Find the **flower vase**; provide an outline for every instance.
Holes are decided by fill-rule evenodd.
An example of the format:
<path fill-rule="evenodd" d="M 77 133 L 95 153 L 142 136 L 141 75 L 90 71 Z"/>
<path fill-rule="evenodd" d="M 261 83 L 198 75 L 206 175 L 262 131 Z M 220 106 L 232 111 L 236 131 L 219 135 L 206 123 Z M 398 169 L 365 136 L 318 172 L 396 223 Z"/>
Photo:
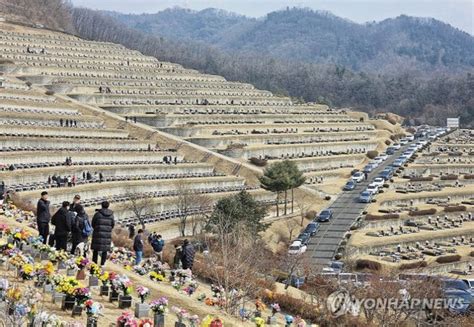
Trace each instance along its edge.
<path fill-rule="evenodd" d="M 107 285 L 103 285 L 101 286 L 100 287 L 100 296 L 108 296 L 109 294 L 109 286 Z"/>
<path fill-rule="evenodd" d="M 109 302 L 113 302 L 118 300 L 119 299 L 119 295 L 117 291 L 116 290 L 112 288 L 112 289 L 109 294 Z"/>
<path fill-rule="evenodd" d="M 144 303 L 136 303 L 135 306 L 135 317 L 138 318 L 148 317 L 149 315 L 150 308 L 148 304 Z"/>
<path fill-rule="evenodd" d="M 63 293 L 58 292 L 54 291 L 53 294 L 53 303 L 62 303 L 65 297 L 65 294 Z"/>
<path fill-rule="evenodd" d="M 71 295 L 66 295 L 63 299 L 62 301 L 62 305 L 61 309 L 64 310 L 71 310 L 74 308 L 75 304 L 75 297 Z"/>
<path fill-rule="evenodd" d="M 46 293 L 52 293 L 53 291 L 53 285 L 51 284 L 44 284 L 43 287 L 43 291 Z"/>
<path fill-rule="evenodd" d="M 88 316 L 87 318 L 86 327 L 96 327 L 98 326 L 97 321 L 98 323 L 98 319 L 97 318 L 92 316 Z"/>
<path fill-rule="evenodd" d="M 267 319 L 267 324 L 270 325 L 276 325 L 276 321 L 277 321 L 275 316 L 269 316 Z"/>
<path fill-rule="evenodd" d="M 92 275 L 90 276 L 89 277 L 89 287 L 94 287 L 99 285 L 99 282 L 98 277 Z"/>
<path fill-rule="evenodd" d="M 160 313 L 155 313 L 154 316 L 154 322 L 153 326 L 156 327 L 164 327 L 165 325 L 165 318 L 164 314 Z"/>
<path fill-rule="evenodd" d="M 118 301 L 119 299 L 119 308 L 122 309 L 126 309 L 131 307 L 132 305 L 132 297 L 129 295 L 120 295 Z"/>
<path fill-rule="evenodd" d="M 86 273 L 84 268 L 83 268 L 79 270 L 76 275 L 76 279 L 79 280 L 85 280 L 86 276 Z"/>
<path fill-rule="evenodd" d="M 79 305 L 74 305 L 72 309 L 72 311 L 71 316 L 73 317 L 80 316 L 82 315 L 83 307 Z"/>

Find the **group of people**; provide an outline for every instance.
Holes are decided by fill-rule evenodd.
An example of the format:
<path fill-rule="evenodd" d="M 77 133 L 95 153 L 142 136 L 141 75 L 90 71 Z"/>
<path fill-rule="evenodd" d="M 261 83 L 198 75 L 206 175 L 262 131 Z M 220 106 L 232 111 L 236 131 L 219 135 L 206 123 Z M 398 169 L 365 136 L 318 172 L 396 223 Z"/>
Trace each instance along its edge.
<path fill-rule="evenodd" d="M 182 244 L 175 244 L 175 255 L 173 259 L 173 269 L 192 269 L 194 261 L 195 251 L 194 246 L 186 238 Z M 143 253 L 145 244 L 144 237 L 145 230 L 139 229 L 135 235 L 135 227 L 132 223 L 128 225 L 129 234 L 129 238 L 133 240 L 133 249 L 135 253 L 135 265 L 139 265 L 143 258 Z M 165 242 L 161 236 L 155 232 L 148 234 L 147 239 L 153 250 L 157 260 L 163 263 L 163 253 Z"/>
<path fill-rule="evenodd" d="M 111 93 L 111 89 L 109 87 L 105 87 L 101 86 L 99 88 L 99 92 L 102 93 Z"/>
<path fill-rule="evenodd" d="M 64 201 L 61 207 L 52 216 L 50 210 L 50 204 L 47 191 L 43 191 L 37 205 L 37 228 L 44 244 L 48 244 L 59 250 L 69 251 L 72 255 L 81 255 L 86 257 L 89 251 L 89 240 L 92 253 L 92 261 L 98 263 L 100 254 L 100 265 L 104 266 L 111 248 L 112 240 L 112 232 L 115 225 L 114 213 L 110 208 L 109 201 L 101 202 L 101 208 L 97 209 L 91 221 L 86 213 L 82 204 L 80 195 L 75 195 L 72 202 Z M 135 236 L 135 227 L 132 223 L 129 227 L 129 236 L 133 241 L 133 248 L 136 257 L 135 264 L 139 265 L 143 258 L 145 242 L 145 237 L 152 248 L 157 259 L 162 262 L 165 243 L 161 235 L 153 232 L 145 236 L 144 229 L 139 229 Z M 192 269 L 194 261 L 195 251 L 194 247 L 186 238 L 180 245 L 176 244 L 173 262 L 174 269 Z M 54 226 L 50 230 L 50 224 Z"/>
<path fill-rule="evenodd" d="M 68 251 L 68 242 L 71 242 L 70 253 L 86 256 L 89 250 L 89 240 L 91 237 L 91 242 L 90 247 L 93 252 L 92 260 L 96 263 L 98 263 L 99 254 L 101 258 L 100 265 L 104 265 L 111 247 L 112 239 L 112 233 L 115 223 L 113 211 L 109 209 L 110 204 L 106 201 L 102 202 L 100 209 L 97 209 L 91 222 L 81 203 L 81 196 L 75 195 L 72 202 L 64 201 L 61 207 L 51 217 L 50 208 L 50 202 L 48 199 L 48 192 L 43 191 L 37 205 L 37 228 L 44 244 L 48 244 L 59 250 Z M 54 225 L 54 232 L 50 232 L 50 224 Z"/>
<path fill-rule="evenodd" d="M 58 121 L 60 122 L 60 126 L 63 127 L 63 126 L 68 127 L 77 127 L 77 121 L 75 120 L 65 119 L 64 121 L 62 118 Z"/>

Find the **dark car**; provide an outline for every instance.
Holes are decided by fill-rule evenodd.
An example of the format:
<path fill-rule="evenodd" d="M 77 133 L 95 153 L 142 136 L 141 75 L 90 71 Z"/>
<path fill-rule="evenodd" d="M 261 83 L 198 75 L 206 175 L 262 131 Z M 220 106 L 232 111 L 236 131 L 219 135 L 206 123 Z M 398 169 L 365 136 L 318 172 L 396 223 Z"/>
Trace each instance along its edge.
<path fill-rule="evenodd" d="M 306 232 L 302 232 L 297 238 L 296 240 L 302 241 L 300 242 L 305 245 L 308 243 L 311 236 L 310 233 Z"/>
<path fill-rule="evenodd" d="M 347 182 L 343 188 L 344 191 L 350 191 L 355 189 L 356 185 L 357 184 L 353 181 L 351 180 Z"/>
<path fill-rule="evenodd" d="M 318 216 L 317 220 L 320 222 L 328 222 L 333 216 L 333 211 L 330 209 L 326 209 L 322 211 L 321 211 L 319 215 Z"/>
<path fill-rule="evenodd" d="M 314 236 L 319 230 L 320 226 L 319 223 L 315 222 L 310 222 L 306 227 L 304 231 L 304 233 L 308 233 L 311 235 L 309 236 Z"/>

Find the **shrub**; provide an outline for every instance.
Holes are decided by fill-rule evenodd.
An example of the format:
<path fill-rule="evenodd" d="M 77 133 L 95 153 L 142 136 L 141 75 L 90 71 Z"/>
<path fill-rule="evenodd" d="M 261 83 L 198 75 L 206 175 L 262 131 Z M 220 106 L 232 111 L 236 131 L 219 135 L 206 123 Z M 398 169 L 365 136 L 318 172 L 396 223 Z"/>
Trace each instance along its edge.
<path fill-rule="evenodd" d="M 396 125 L 397 122 L 395 118 L 391 117 L 390 116 L 387 120 L 390 124 L 395 125 Z"/>
<path fill-rule="evenodd" d="M 381 215 L 367 214 L 365 217 L 366 220 L 369 221 L 381 220 L 390 219 L 395 219 L 400 217 L 399 214 L 392 213 L 390 214 Z"/>
<path fill-rule="evenodd" d="M 458 178 L 458 176 L 453 174 L 449 174 L 451 175 L 445 175 L 440 177 L 441 180 L 457 180 Z"/>
<path fill-rule="evenodd" d="M 318 309 L 316 306 L 306 302 L 303 300 L 290 296 L 286 294 L 276 293 L 269 293 L 267 292 L 263 294 L 262 298 L 265 302 L 270 303 L 278 303 L 282 311 L 296 316 L 296 315 L 306 320 L 312 321 L 312 322 L 316 321 L 320 318 L 320 314 Z"/>
<path fill-rule="evenodd" d="M 449 255 L 441 256 L 436 259 L 436 262 L 441 264 L 442 263 L 448 263 L 460 261 L 461 257 L 461 255 L 457 254 L 453 255 Z"/>
<path fill-rule="evenodd" d="M 268 161 L 265 159 L 260 159 L 255 157 L 251 157 L 249 160 L 251 163 L 257 166 L 262 167 L 267 165 Z"/>
<path fill-rule="evenodd" d="M 410 211 L 409 214 L 411 216 L 417 216 L 428 215 L 432 215 L 436 213 L 438 211 L 434 208 L 429 209 L 419 210 L 414 211 Z"/>
<path fill-rule="evenodd" d="M 388 145 L 392 144 L 391 143 L 391 141 L 389 140 L 385 140 L 385 144 Z"/>
<path fill-rule="evenodd" d="M 33 86 L 31 85 L 33 84 L 29 81 L 28 80 L 25 84 L 29 87 Z"/>
<path fill-rule="evenodd" d="M 428 264 L 427 263 L 425 260 L 420 260 L 422 261 L 418 261 L 410 263 L 401 264 L 399 268 L 401 270 L 411 269 L 415 269 L 425 267 L 427 267 Z"/>
<path fill-rule="evenodd" d="M 381 270 L 382 266 L 379 262 L 374 261 L 366 259 L 360 259 L 356 261 L 356 270 L 361 270 L 365 269 L 377 271 Z"/>
<path fill-rule="evenodd" d="M 51 96 L 55 94 L 55 92 L 51 90 L 48 90 L 44 93 L 47 95 Z"/>
<path fill-rule="evenodd" d="M 411 176 L 410 181 L 414 182 L 423 181 L 432 181 L 433 179 L 433 177 L 412 177 Z"/>
<path fill-rule="evenodd" d="M 459 205 L 457 206 L 448 206 L 444 207 L 444 211 L 446 212 L 450 212 L 465 211 L 467 210 L 466 206 Z"/>
<path fill-rule="evenodd" d="M 474 179 L 474 174 L 465 174 L 464 177 L 464 179 Z"/>
<path fill-rule="evenodd" d="M 314 210 L 310 210 L 306 212 L 305 217 L 307 219 L 312 220 L 316 217 L 317 213 L 318 212 Z"/>
<path fill-rule="evenodd" d="M 367 154 L 366 154 L 369 159 L 373 159 L 378 156 L 378 151 L 374 150 L 370 150 L 372 151 L 368 151 Z"/>
<path fill-rule="evenodd" d="M 471 257 L 474 257 L 474 251 L 471 251 L 470 254 Z"/>
<path fill-rule="evenodd" d="M 324 199 L 327 201 L 331 200 L 331 196 L 327 195 L 327 197 L 326 195 Z"/>

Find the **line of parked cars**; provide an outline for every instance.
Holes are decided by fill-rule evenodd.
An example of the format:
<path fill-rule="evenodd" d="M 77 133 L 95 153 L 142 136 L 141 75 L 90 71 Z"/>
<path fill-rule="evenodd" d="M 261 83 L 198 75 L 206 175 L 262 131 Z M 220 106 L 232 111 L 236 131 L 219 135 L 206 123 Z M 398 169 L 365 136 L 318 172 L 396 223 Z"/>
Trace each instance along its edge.
<path fill-rule="evenodd" d="M 327 222 L 331 220 L 333 216 L 333 212 L 332 209 L 324 209 L 315 217 L 313 221 L 308 224 L 305 228 L 291 244 L 288 250 L 288 254 L 301 254 L 307 251 L 307 245 L 309 242 L 310 238 L 316 235 L 320 228 L 320 223 Z"/>

